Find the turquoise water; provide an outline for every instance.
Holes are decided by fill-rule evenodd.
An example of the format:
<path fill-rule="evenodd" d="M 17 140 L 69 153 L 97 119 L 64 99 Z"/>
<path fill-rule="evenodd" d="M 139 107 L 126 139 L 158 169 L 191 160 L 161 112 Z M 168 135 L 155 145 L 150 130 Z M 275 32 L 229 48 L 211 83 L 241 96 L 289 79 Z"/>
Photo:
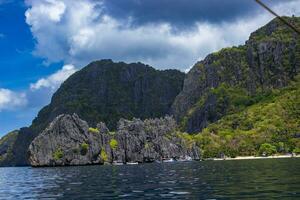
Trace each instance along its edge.
<path fill-rule="evenodd" d="M 0 199 L 115 199 L 166 199 L 170 198 L 179 199 L 274 199 L 300 199 L 300 159 L 277 159 L 255 160 L 225 161 L 188 162 L 184 163 L 157 163 L 137 165 L 109 166 L 93 166 L 71 167 L 43 168 L 19 167 L 21 168 L 0 168 Z"/>

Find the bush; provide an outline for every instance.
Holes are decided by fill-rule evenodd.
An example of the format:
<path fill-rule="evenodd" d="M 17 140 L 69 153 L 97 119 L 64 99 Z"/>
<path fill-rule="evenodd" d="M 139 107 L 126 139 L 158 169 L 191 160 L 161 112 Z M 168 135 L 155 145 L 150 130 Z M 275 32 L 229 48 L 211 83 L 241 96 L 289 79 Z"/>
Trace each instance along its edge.
<path fill-rule="evenodd" d="M 300 154 L 300 148 L 298 147 L 294 149 L 293 152 L 293 153 L 298 154 Z"/>
<path fill-rule="evenodd" d="M 112 136 L 113 136 L 117 133 L 113 131 L 109 131 L 108 134 Z"/>
<path fill-rule="evenodd" d="M 285 152 L 286 148 L 285 146 L 287 146 L 282 142 L 278 142 L 277 147 L 277 151 L 281 153 L 284 152 Z"/>
<path fill-rule="evenodd" d="M 86 155 L 86 154 L 88 151 L 89 145 L 87 143 L 83 142 L 81 145 L 81 153 L 82 155 Z"/>
<path fill-rule="evenodd" d="M 56 161 L 61 159 L 63 156 L 63 151 L 61 149 L 57 149 L 53 154 L 54 161 L 55 159 Z"/>
<path fill-rule="evenodd" d="M 113 139 L 110 140 L 110 145 L 111 149 L 116 149 L 118 145 L 118 144 L 117 140 Z"/>
<path fill-rule="evenodd" d="M 195 140 L 194 140 L 193 136 L 187 133 L 177 133 L 177 136 L 182 139 L 183 139 L 184 143 L 187 148 L 192 148 Z"/>
<path fill-rule="evenodd" d="M 105 163 L 108 159 L 108 158 L 107 154 L 104 149 L 101 149 L 100 157 Z"/>
<path fill-rule="evenodd" d="M 269 156 L 275 154 L 277 152 L 276 147 L 268 143 L 265 143 L 261 145 L 259 149 L 259 154 L 265 156 Z"/>
<path fill-rule="evenodd" d="M 90 131 L 88 132 L 95 133 L 100 133 L 99 129 L 97 128 L 93 128 L 91 126 L 88 130 Z"/>

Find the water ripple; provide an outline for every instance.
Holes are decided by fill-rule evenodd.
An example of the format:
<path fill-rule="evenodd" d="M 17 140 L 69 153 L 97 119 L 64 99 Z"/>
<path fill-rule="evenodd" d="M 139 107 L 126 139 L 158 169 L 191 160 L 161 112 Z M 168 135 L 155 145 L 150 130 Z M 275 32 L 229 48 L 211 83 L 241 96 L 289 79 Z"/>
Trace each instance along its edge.
<path fill-rule="evenodd" d="M 300 159 L 271 159 L 269 160 L 256 160 L 205 162 L 171 163 L 156 164 L 158 163 L 129 166 L 97 166 L 75 167 L 39 168 L 22 167 L 18 168 L 0 168 L 0 199 L 10 200 L 21 199 L 115 199 L 123 198 L 128 199 L 209 199 L 267 199 L 277 198 L 300 199 Z"/>

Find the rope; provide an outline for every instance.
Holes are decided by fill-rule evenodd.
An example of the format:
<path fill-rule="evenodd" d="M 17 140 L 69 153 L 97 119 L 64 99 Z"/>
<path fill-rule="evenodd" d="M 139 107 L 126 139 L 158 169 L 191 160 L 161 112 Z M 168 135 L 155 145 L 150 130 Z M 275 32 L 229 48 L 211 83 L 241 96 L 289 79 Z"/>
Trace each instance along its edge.
<path fill-rule="evenodd" d="M 256 2 L 272 14 L 277 17 L 285 24 L 295 31 L 297 33 L 300 35 L 300 31 L 294 26 L 285 19 L 284 18 L 280 16 L 272 10 L 260 0 L 255 0 Z"/>

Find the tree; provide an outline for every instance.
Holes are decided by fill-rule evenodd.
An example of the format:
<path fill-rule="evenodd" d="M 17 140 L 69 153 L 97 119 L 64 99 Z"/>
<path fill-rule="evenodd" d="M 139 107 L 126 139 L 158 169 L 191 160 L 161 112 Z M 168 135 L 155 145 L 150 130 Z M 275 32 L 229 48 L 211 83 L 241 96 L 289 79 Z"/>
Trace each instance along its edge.
<path fill-rule="evenodd" d="M 300 148 L 298 147 L 296 147 L 293 151 L 293 153 L 298 154 L 300 154 Z"/>
<path fill-rule="evenodd" d="M 265 156 L 269 156 L 275 154 L 277 152 L 276 147 L 268 143 L 265 143 L 261 145 L 259 149 L 259 154 Z"/>
<path fill-rule="evenodd" d="M 81 153 L 82 155 L 86 155 L 86 154 L 88 151 L 89 145 L 87 143 L 83 142 L 81 145 Z"/>
<path fill-rule="evenodd" d="M 117 148 L 118 144 L 117 140 L 113 139 L 110 140 L 110 145 L 111 149 L 115 150 Z"/>

